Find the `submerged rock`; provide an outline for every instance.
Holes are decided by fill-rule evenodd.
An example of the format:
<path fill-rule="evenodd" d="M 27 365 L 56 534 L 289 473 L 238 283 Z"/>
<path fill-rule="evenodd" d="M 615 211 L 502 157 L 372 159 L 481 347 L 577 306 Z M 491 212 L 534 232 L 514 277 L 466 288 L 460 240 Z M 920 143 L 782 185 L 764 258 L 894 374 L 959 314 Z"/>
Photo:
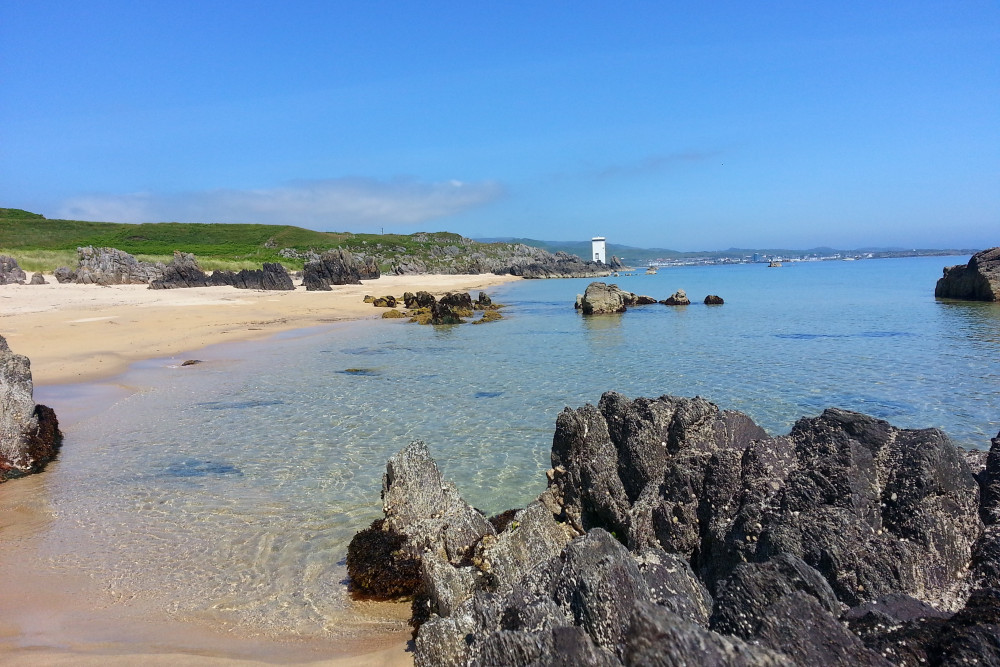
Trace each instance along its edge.
<path fill-rule="evenodd" d="M 54 411 L 46 406 L 33 403 L 33 385 L 29 358 L 11 351 L 4 337 L 0 335 L 0 482 L 10 478 L 41 471 L 47 462 L 56 455 L 62 438 Z"/>
<path fill-rule="evenodd" d="M 938 281 L 935 288 L 935 297 L 983 301 L 1000 301 L 1000 247 L 995 247 L 974 254 L 968 263 L 944 268 L 942 277 Z"/>
<path fill-rule="evenodd" d="M 707 295 L 704 300 L 704 304 L 709 305 L 723 305 L 724 301 L 721 296 L 713 295 Z"/>

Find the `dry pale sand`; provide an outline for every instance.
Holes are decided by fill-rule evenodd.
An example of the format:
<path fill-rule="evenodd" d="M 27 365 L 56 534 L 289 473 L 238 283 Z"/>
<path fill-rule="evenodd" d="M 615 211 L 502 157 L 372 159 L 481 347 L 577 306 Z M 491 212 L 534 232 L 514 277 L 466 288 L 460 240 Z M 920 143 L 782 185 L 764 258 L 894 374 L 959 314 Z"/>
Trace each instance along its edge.
<path fill-rule="evenodd" d="M 452 291 L 476 291 L 520 278 L 489 275 L 461 275 L 388 276 L 359 285 L 334 286 L 331 292 L 307 292 L 301 287 L 289 292 L 269 292 L 213 287 L 150 291 L 145 285 L 106 286 L 59 284 L 49 275 L 47 285 L 0 285 L 0 332 L 15 352 L 30 358 L 35 385 L 90 381 L 122 373 L 131 363 L 143 359 L 177 356 L 216 343 L 266 337 L 280 331 L 351 319 L 378 318 L 384 310 L 362 302 L 365 295 L 401 297 L 405 291 L 425 290 L 437 295 Z"/>
<path fill-rule="evenodd" d="M 14 352 L 29 356 L 35 385 L 88 382 L 117 376 L 135 361 L 154 358 L 190 359 L 199 349 L 212 344 L 268 337 L 281 331 L 352 319 L 379 318 L 383 310 L 362 302 L 365 294 L 402 296 L 405 291 L 425 290 L 435 294 L 483 289 L 516 279 L 508 276 L 388 276 L 356 286 L 335 286 L 331 292 L 262 292 L 219 287 L 151 291 L 141 284 L 106 287 L 60 284 L 47 275 L 48 285 L 0 285 L 0 331 Z M 106 591 L 96 589 L 97 583 L 69 572 L 57 572 L 33 562 L 39 540 L 47 533 L 45 473 L 0 485 L 0 645 L 0 665 L 122 665 L 315 664 L 360 667 L 412 664 L 407 631 L 380 632 L 378 618 L 407 615 L 401 605 L 358 606 L 359 616 L 371 614 L 373 631 L 369 636 L 323 641 L 298 641 L 242 638 L 162 617 L 125 605 L 108 604 Z"/>

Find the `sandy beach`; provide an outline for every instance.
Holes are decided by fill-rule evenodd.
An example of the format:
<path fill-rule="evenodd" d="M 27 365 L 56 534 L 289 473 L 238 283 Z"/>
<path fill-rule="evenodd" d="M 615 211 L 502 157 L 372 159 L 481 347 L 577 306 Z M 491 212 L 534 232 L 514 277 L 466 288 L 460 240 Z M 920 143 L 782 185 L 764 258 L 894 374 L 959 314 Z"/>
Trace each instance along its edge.
<path fill-rule="evenodd" d="M 15 352 L 29 357 L 36 387 L 113 379 L 137 360 L 162 359 L 171 364 L 195 357 L 198 350 L 213 344 L 266 338 L 279 332 L 340 321 L 379 318 L 384 310 L 363 302 L 364 295 L 401 297 L 405 291 L 425 290 L 432 293 L 481 290 L 517 279 L 509 276 L 430 275 L 381 278 L 361 285 L 335 286 L 331 292 L 267 292 L 218 287 L 150 291 L 145 285 L 95 286 L 58 283 L 49 275 L 47 285 L 0 285 L 0 332 Z M 107 592 L 96 582 L 69 572 L 54 574 L 31 558 L 46 530 L 49 515 L 44 473 L 0 485 L 0 577 L 5 583 L 0 596 L 0 665 L 122 665 L 307 664 L 367 666 L 412 664 L 406 648 L 409 632 L 404 630 L 342 640 L 302 641 L 238 637 L 149 614 L 141 607 L 109 603 Z M 365 607 L 363 602 L 358 608 L 361 615 L 407 617 L 408 605 Z"/>
<path fill-rule="evenodd" d="M 474 292 L 521 278 L 487 274 L 479 275 L 443 275 L 387 276 L 359 285 L 334 286 L 331 292 L 309 292 L 300 287 L 293 291 L 257 291 L 223 287 L 211 287 L 152 291 L 145 285 L 98 286 L 56 283 L 52 276 L 47 276 L 48 285 L 0 285 L 0 331 L 13 350 L 30 358 L 35 385 L 84 382 L 118 375 L 136 360 L 173 357 L 217 343 L 265 338 L 278 332 L 339 321 L 380 317 L 384 310 L 363 302 L 364 295 L 401 297 L 404 292 L 424 290 L 436 295 L 455 290 Z"/>

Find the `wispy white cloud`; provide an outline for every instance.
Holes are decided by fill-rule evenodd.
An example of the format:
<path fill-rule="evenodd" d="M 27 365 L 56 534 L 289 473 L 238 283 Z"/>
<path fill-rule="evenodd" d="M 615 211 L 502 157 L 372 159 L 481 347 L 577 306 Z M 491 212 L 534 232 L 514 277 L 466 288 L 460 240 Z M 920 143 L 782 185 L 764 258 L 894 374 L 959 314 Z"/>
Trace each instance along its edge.
<path fill-rule="evenodd" d="M 383 181 L 361 178 L 339 178 L 292 182 L 275 188 L 250 190 L 223 189 L 175 194 L 140 193 L 80 196 L 67 200 L 57 213 L 60 218 L 123 222 L 154 222 L 163 221 L 291 224 L 325 230 L 350 230 L 367 227 L 416 224 L 446 217 L 494 201 L 503 195 L 503 188 L 496 182 L 465 183 L 457 180 L 430 183 L 407 179 Z"/>

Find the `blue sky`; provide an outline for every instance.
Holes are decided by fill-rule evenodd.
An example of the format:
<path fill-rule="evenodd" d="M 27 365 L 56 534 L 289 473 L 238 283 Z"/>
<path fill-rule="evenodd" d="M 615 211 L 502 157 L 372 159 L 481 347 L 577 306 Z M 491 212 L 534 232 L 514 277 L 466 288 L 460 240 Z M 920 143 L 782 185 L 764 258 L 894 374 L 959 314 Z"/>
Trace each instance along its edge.
<path fill-rule="evenodd" d="M 329 231 L 455 231 L 471 237 L 522 236 L 550 240 L 579 240 L 603 234 L 613 243 L 690 250 L 746 247 L 881 246 L 981 248 L 1000 244 L 1000 4 L 994 0 L 959 2 L 468 2 L 174 2 L 5 0 L 0 3 L 0 204 L 64 218 L 137 222 L 173 221 L 286 223 Z"/>

